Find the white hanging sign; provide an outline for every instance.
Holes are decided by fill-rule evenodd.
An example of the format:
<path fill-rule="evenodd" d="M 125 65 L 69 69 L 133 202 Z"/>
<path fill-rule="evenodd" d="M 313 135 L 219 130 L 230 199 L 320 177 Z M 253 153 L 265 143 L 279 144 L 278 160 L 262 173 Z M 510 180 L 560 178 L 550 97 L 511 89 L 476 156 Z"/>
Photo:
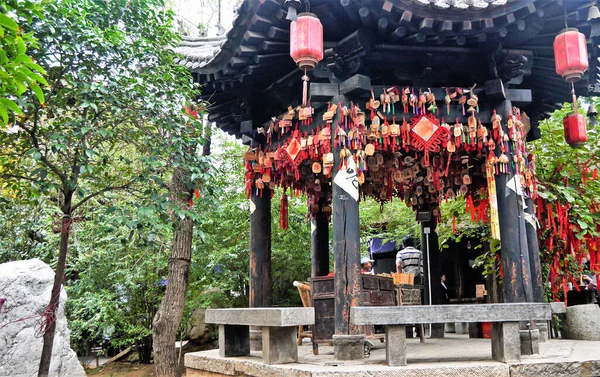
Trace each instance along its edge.
<path fill-rule="evenodd" d="M 347 193 L 357 202 L 359 198 L 359 184 L 357 176 L 355 161 L 352 157 L 346 158 L 346 164 L 337 173 L 334 179 L 334 183 L 344 190 Z"/>

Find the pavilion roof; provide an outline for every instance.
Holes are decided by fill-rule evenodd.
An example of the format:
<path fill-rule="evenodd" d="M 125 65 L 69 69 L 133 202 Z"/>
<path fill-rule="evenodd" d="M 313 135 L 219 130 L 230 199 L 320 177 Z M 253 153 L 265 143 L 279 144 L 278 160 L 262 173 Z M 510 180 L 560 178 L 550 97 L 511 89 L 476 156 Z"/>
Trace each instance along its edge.
<path fill-rule="evenodd" d="M 570 87 L 554 71 L 552 41 L 564 26 L 576 27 L 587 36 L 593 36 L 589 50 L 592 63 L 584 78 L 575 85 L 578 95 L 595 95 L 599 87 L 596 33 L 587 21 L 588 10 L 596 1 L 584 0 L 560 1 L 538 0 L 404 0 L 395 1 L 311 0 L 310 11 L 318 16 L 324 26 L 325 58 L 311 76 L 311 82 L 336 82 L 358 72 L 374 78 L 374 84 L 410 85 L 453 86 L 481 84 L 489 79 L 500 78 L 514 87 L 532 89 L 531 119 L 534 124 L 570 98 Z M 177 50 L 184 58 L 178 62 L 189 67 L 196 80 L 204 86 L 203 98 L 211 100 L 210 119 L 224 130 L 241 138 L 240 123 L 251 118 L 259 124 L 278 114 L 294 101 L 299 74 L 289 54 L 289 26 L 282 0 L 245 0 L 240 3 L 232 29 L 222 38 L 186 38 Z M 497 71 L 492 73 L 488 67 L 491 60 L 497 60 Z M 384 63 L 391 55 L 393 59 L 387 67 Z"/>

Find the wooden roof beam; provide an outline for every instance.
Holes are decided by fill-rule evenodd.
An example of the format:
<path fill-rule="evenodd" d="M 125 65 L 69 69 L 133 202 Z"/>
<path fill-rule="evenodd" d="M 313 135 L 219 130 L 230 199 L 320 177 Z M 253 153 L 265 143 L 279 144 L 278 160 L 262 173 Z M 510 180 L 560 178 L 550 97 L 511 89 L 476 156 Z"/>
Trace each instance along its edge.
<path fill-rule="evenodd" d="M 267 54 L 255 55 L 253 59 L 253 63 L 258 65 L 263 64 L 269 64 L 280 61 L 284 59 L 291 59 L 289 54 L 287 53 L 277 53 L 275 54 Z"/>
<path fill-rule="evenodd" d="M 389 25 L 389 20 L 386 18 L 383 17 L 379 19 L 377 24 L 378 34 L 381 36 L 385 36 L 387 33 Z"/>
<path fill-rule="evenodd" d="M 453 29 L 453 22 L 449 20 L 446 20 L 444 21 L 438 25 L 437 32 L 438 34 L 442 35 L 446 35 L 452 33 Z"/>
<path fill-rule="evenodd" d="M 401 16 L 399 20 L 399 24 L 402 26 L 406 27 L 408 29 L 412 29 L 413 27 L 411 23 L 412 23 L 413 16 L 412 12 L 408 11 L 404 11 Z"/>
<path fill-rule="evenodd" d="M 289 51 L 290 46 L 289 43 L 285 42 L 272 41 L 264 40 L 260 46 L 260 51 L 271 53 Z"/>
<path fill-rule="evenodd" d="M 259 6 L 257 12 L 260 16 L 263 16 L 268 18 L 272 16 L 277 10 L 281 8 L 281 3 L 276 0 L 259 0 L 260 5 Z"/>
<path fill-rule="evenodd" d="M 403 38 L 407 34 L 407 30 L 406 27 L 402 26 L 398 26 L 390 35 L 390 39 L 393 41 L 397 41 Z"/>
<path fill-rule="evenodd" d="M 425 18 L 420 22 L 419 27 L 419 32 L 422 33 L 426 34 L 432 31 L 433 30 L 434 22 L 432 18 Z"/>
<path fill-rule="evenodd" d="M 370 92 L 371 85 L 371 81 L 369 77 L 364 75 L 357 74 L 342 82 L 339 86 L 339 90 L 340 94 L 347 96 L 353 96 L 362 94 L 366 92 Z"/>
<path fill-rule="evenodd" d="M 462 22 L 459 28 L 459 34 L 464 35 L 469 35 L 475 32 L 471 21 L 469 21 L 467 20 Z"/>
<path fill-rule="evenodd" d="M 244 34 L 243 38 L 246 43 L 252 45 L 258 45 L 264 41 L 265 39 L 265 35 L 261 33 L 249 30 Z"/>
<path fill-rule="evenodd" d="M 290 34 L 289 30 L 284 29 L 273 26 L 270 26 L 268 30 L 267 34 L 270 39 L 280 40 L 285 41 L 289 41 L 290 39 Z"/>
<path fill-rule="evenodd" d="M 381 12 L 383 17 L 391 16 L 394 10 L 394 4 L 392 1 L 386 0 L 385 0 L 382 5 L 382 9 Z"/>
<path fill-rule="evenodd" d="M 253 46 L 241 44 L 238 48 L 236 52 L 236 56 L 245 57 L 251 56 L 255 55 L 258 51 L 258 47 L 257 46 Z"/>
<path fill-rule="evenodd" d="M 355 5 L 354 4 L 351 0 L 340 0 L 340 4 L 353 24 L 355 25 L 360 24 L 361 20 L 358 14 L 358 10 L 357 10 Z"/>
<path fill-rule="evenodd" d="M 419 44 L 425 42 L 427 38 L 425 33 L 423 32 L 418 32 L 418 33 L 411 35 L 403 40 L 408 44 L 413 44 L 417 43 Z"/>
<path fill-rule="evenodd" d="M 369 8 L 365 7 L 363 7 L 359 9 L 359 15 L 362 25 L 367 28 L 371 28 L 371 27 L 373 23 L 372 16 L 371 16 Z"/>
<path fill-rule="evenodd" d="M 243 67 L 247 65 L 250 59 L 241 57 L 235 57 L 235 56 L 230 59 L 229 64 L 231 67 L 235 69 Z"/>
<path fill-rule="evenodd" d="M 251 26 L 250 24 L 249 31 L 254 31 L 260 33 L 265 31 L 269 29 L 268 28 L 272 26 L 272 23 L 270 19 L 260 15 L 256 14 L 257 15 L 254 15 L 250 21 Z"/>

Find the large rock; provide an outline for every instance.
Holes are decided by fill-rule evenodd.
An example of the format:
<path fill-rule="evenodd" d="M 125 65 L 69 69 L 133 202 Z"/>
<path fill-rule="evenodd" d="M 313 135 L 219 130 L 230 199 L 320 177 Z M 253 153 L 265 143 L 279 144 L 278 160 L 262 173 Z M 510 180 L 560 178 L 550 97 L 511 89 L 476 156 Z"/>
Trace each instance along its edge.
<path fill-rule="evenodd" d="M 205 309 L 201 308 L 195 308 L 191 314 L 187 324 L 187 337 L 190 339 L 196 339 L 204 337 L 205 333 L 209 331 L 208 327 L 205 322 Z"/>
<path fill-rule="evenodd" d="M 566 322 L 563 330 L 565 338 L 572 339 L 581 340 L 600 341 L 600 307 L 595 304 L 589 304 L 585 305 L 579 305 L 567 307 L 566 312 Z"/>
<path fill-rule="evenodd" d="M 51 267 L 38 259 L 27 260 L 0 264 L 0 298 L 6 298 L 0 314 L 0 327 L 5 326 L 0 331 L 0 377 L 8 376 L 13 377 L 29 377 L 37 375 L 40 362 L 43 339 L 35 336 L 39 316 L 49 302 L 54 278 L 54 273 Z M 76 354 L 70 347 L 70 333 L 68 329 L 64 309 L 67 297 L 63 289 L 61 293 L 57 315 L 56 328 L 49 376 L 56 377 L 86 377 L 85 371 L 79 362 Z"/>

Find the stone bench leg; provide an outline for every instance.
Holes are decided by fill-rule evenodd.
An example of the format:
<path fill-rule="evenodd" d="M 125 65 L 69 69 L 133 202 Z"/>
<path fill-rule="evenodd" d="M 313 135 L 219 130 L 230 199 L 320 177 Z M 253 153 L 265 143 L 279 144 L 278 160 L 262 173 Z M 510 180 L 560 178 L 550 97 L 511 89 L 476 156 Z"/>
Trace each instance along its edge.
<path fill-rule="evenodd" d="M 241 325 L 219 325 L 219 356 L 223 357 L 246 356 L 250 354 L 250 347 L 249 326 Z"/>
<path fill-rule="evenodd" d="M 265 364 L 276 364 L 293 363 L 298 361 L 298 348 L 296 332 L 298 328 L 297 326 L 293 326 L 289 327 L 262 327 L 262 346 L 263 360 Z"/>
<path fill-rule="evenodd" d="M 403 366 L 407 365 L 406 346 L 406 327 L 402 324 L 397 326 L 386 326 L 386 363 L 390 366 Z"/>
<path fill-rule="evenodd" d="M 516 362 L 520 361 L 520 345 L 519 322 L 492 322 L 492 358 L 495 360 L 506 363 Z"/>

